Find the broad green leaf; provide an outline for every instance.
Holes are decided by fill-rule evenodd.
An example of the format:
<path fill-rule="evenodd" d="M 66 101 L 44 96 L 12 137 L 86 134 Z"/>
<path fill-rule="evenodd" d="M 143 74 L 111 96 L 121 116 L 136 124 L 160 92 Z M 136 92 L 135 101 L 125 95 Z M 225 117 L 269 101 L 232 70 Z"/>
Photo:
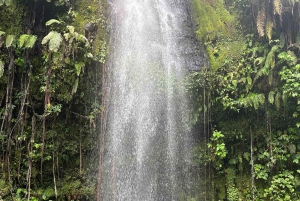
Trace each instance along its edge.
<path fill-rule="evenodd" d="M 22 47 L 23 47 L 23 46 L 27 40 L 28 40 L 29 36 L 28 34 L 24 34 L 20 36 L 19 42 L 19 46 Z"/>
<path fill-rule="evenodd" d="M 47 43 L 49 43 L 49 50 L 55 52 L 57 52 L 59 48 L 62 41 L 62 37 L 61 34 L 55 31 L 51 31 L 48 35 L 43 38 L 42 43 L 43 45 Z"/>
<path fill-rule="evenodd" d="M 3 5 L 5 0 L 0 0 L 0 6 L 2 6 Z"/>
<path fill-rule="evenodd" d="M 8 35 L 6 38 L 6 47 L 9 48 L 12 44 L 14 40 L 15 36 L 13 35 Z"/>
<path fill-rule="evenodd" d="M 52 19 L 48 21 L 44 24 L 47 26 L 48 26 L 54 23 L 61 24 L 61 22 L 55 19 Z"/>
<path fill-rule="evenodd" d="M 33 35 L 31 35 L 26 42 L 26 43 L 25 47 L 28 48 L 32 48 L 34 45 L 37 39 L 37 36 Z"/>

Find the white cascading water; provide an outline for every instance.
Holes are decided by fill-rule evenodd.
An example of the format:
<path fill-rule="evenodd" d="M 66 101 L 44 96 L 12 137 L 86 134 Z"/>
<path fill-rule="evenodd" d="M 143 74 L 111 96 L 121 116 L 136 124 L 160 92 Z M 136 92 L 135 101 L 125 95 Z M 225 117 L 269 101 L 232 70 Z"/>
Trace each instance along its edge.
<path fill-rule="evenodd" d="M 194 196 L 192 189 L 196 180 L 191 171 L 191 162 L 193 143 L 190 121 L 190 109 L 189 102 L 183 80 L 190 71 L 197 70 L 206 63 L 205 59 L 197 49 L 189 14 L 189 0 L 110 0 L 110 55 L 107 63 L 108 79 L 107 111 L 105 137 L 105 148 L 103 166 L 101 196 L 104 201 L 172 201 L 186 200 Z"/>

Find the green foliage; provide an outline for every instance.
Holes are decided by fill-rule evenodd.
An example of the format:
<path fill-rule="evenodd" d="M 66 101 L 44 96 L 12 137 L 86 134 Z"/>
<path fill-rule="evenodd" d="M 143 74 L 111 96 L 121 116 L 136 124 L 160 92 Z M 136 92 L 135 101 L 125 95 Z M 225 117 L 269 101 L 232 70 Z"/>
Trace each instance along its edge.
<path fill-rule="evenodd" d="M 43 38 L 42 43 L 43 45 L 48 43 L 49 45 L 48 47 L 50 51 L 57 52 L 61 44 L 63 39 L 62 38 L 61 34 L 55 31 L 50 31 L 48 35 Z"/>
<path fill-rule="evenodd" d="M 211 143 L 208 143 L 208 148 L 209 148 L 212 155 L 211 157 L 213 162 L 215 163 L 215 168 L 218 169 L 222 168 L 223 165 L 222 160 L 223 159 L 225 158 L 227 154 L 227 150 L 225 146 L 224 140 L 224 136 L 221 132 L 215 131 L 214 131 L 212 136 L 211 139 Z"/>
<path fill-rule="evenodd" d="M 292 171 L 284 171 L 274 176 L 271 181 L 271 186 L 267 189 L 265 189 L 265 193 L 264 196 L 269 198 L 270 200 L 287 201 L 293 200 L 297 200 L 300 198 L 295 191 L 295 188 L 297 184 L 297 181 Z"/>
<path fill-rule="evenodd" d="M 23 45 L 25 48 L 32 48 L 34 46 L 37 39 L 37 36 L 34 35 L 22 34 L 19 39 L 19 45 L 22 49 Z"/>
<path fill-rule="evenodd" d="M 6 38 L 6 46 L 7 48 L 11 47 L 15 38 L 15 36 L 13 35 L 8 35 Z"/>
<path fill-rule="evenodd" d="M 49 26 L 55 23 L 57 24 L 61 24 L 61 22 L 60 21 L 55 19 L 52 19 L 48 21 L 44 24 L 47 26 Z"/>
<path fill-rule="evenodd" d="M 86 1 L 80 6 L 74 4 L 80 1 L 59 0 L 53 1 L 18 1 L 0 0 L 0 98 L 2 102 L 0 109 L 1 130 L 0 139 L 2 146 L 0 157 L 1 161 L 0 200 L 94 200 L 96 179 L 94 172 L 97 168 L 96 158 L 90 159 L 88 154 L 98 148 L 97 137 L 94 125 L 94 121 L 99 121 L 101 88 L 101 68 L 97 68 L 100 64 L 94 53 L 96 47 L 94 41 L 85 37 L 83 26 L 77 26 L 76 17 L 89 19 L 90 16 L 84 16 L 77 11 L 86 9 L 86 5 L 92 3 L 100 7 L 105 5 L 102 1 Z M 106 26 L 97 30 L 94 37 L 106 44 Z M 93 15 L 93 17 L 106 24 L 104 15 L 100 15 L 99 9 Z M 103 59 L 106 53 L 101 49 Z M 45 105 L 45 98 L 50 101 Z M 43 173 L 40 171 L 43 162 Z M 53 189 L 55 185 L 57 192 Z M 47 8 L 44 13 L 43 8 Z"/>

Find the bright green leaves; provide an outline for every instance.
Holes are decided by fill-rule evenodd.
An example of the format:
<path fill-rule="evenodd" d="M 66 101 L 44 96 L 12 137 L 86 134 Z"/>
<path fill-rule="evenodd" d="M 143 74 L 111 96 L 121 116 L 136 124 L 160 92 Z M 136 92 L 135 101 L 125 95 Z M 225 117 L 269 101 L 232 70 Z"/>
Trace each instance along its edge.
<path fill-rule="evenodd" d="M 81 62 L 77 62 L 79 63 L 75 63 L 76 72 L 77 76 L 79 76 L 81 72 L 81 70 L 85 65 L 85 63 Z"/>
<path fill-rule="evenodd" d="M 4 42 L 4 37 L 5 39 L 5 45 L 6 48 L 10 48 L 14 46 L 17 46 L 17 43 L 19 48 L 31 48 L 34 46 L 37 39 L 37 36 L 34 35 L 22 34 L 18 40 L 16 40 L 16 36 L 14 35 L 7 35 L 6 38 L 5 37 L 5 32 L 0 31 L 0 48 Z"/>
<path fill-rule="evenodd" d="M 222 168 L 223 164 L 222 160 L 226 157 L 227 153 L 227 150 L 224 141 L 224 137 L 225 137 L 222 133 L 218 131 L 214 131 L 212 136 L 211 138 L 211 142 L 207 144 L 208 148 L 210 151 L 212 155 L 212 158 L 215 164 L 217 169 Z"/>
<path fill-rule="evenodd" d="M 48 43 L 49 47 L 48 45 L 49 50 L 53 52 L 57 52 L 62 42 L 62 38 L 61 34 L 55 31 L 50 31 L 48 35 L 43 38 L 42 43 L 43 45 Z"/>
<path fill-rule="evenodd" d="M 37 36 L 33 35 L 23 34 L 22 36 L 21 34 L 19 41 L 19 45 L 22 49 L 22 47 L 28 48 L 32 48 L 34 45 L 37 39 Z"/>
<path fill-rule="evenodd" d="M 268 179 L 269 169 L 269 168 L 264 165 L 259 164 L 255 164 L 254 167 L 254 168 L 256 179 L 261 179 L 266 180 Z"/>
<path fill-rule="evenodd" d="M 259 94 L 250 92 L 247 96 L 239 98 L 238 100 L 238 104 L 246 108 L 251 107 L 252 107 L 256 110 L 260 107 L 258 106 L 264 105 L 265 101 L 265 97 L 264 94 Z"/>
<path fill-rule="evenodd" d="M 17 44 L 14 44 L 18 42 L 19 48 L 33 48 L 37 39 L 37 36 L 34 35 L 22 34 L 18 40 L 16 40 L 16 36 L 14 35 L 7 35 L 5 40 L 5 44 L 6 48 L 9 48 L 15 45 Z M 1 31 L 0 32 L 0 47 L 1 47 L 4 41 L 3 42 L 3 38 L 5 37 L 5 32 Z"/>
<path fill-rule="evenodd" d="M 284 170 L 284 171 L 274 176 L 271 181 L 271 186 L 267 189 L 265 189 L 264 197 L 271 199 L 269 200 L 288 201 L 293 200 L 297 200 L 298 197 L 295 191 L 295 189 L 297 185 L 297 180 L 294 176 L 294 174 L 292 171 Z"/>
<path fill-rule="evenodd" d="M 8 35 L 6 38 L 6 46 L 7 48 L 11 47 L 13 42 L 15 38 L 15 36 L 13 35 Z"/>

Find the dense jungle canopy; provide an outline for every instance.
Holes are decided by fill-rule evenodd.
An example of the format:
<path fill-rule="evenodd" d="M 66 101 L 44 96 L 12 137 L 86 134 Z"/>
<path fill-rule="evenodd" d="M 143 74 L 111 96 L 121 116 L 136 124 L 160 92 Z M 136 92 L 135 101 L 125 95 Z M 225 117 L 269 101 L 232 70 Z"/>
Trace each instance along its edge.
<path fill-rule="evenodd" d="M 185 80 L 193 103 L 193 123 L 201 142 L 194 151 L 194 168 L 203 174 L 203 195 L 201 199 L 234 201 L 241 200 L 300 200 L 300 60 L 300 34 L 299 30 L 300 16 L 300 2 L 296 0 L 192 0 L 191 8 L 196 40 L 206 48 L 210 66 L 197 72 L 191 72 Z M 104 0 L 0 0 L 0 140 L 1 144 L 0 161 L 0 200 L 96 200 L 98 165 L 100 147 L 101 115 L 105 109 L 102 104 L 102 81 L 105 74 L 105 58 L 109 53 L 108 36 L 109 24 L 106 15 L 110 5 Z M 190 201 L 201 198 L 189 198 Z"/>

